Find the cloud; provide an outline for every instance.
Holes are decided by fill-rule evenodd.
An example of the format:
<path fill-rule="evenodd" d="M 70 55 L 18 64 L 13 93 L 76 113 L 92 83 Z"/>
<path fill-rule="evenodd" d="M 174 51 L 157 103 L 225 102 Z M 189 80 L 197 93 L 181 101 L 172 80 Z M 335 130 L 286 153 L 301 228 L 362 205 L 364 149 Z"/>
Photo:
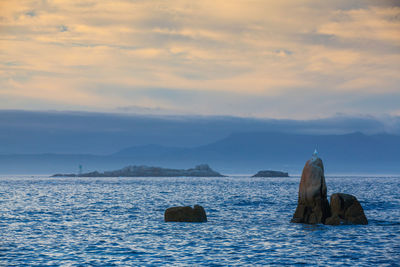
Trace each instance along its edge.
<path fill-rule="evenodd" d="M 331 21 L 320 26 L 318 31 L 323 34 L 333 35 L 341 38 L 350 40 L 350 41 L 359 39 L 364 40 L 378 41 L 383 43 L 387 42 L 399 46 L 400 39 L 399 32 L 400 27 L 399 8 L 397 7 L 388 7 L 384 8 L 380 7 L 370 7 L 372 8 L 364 9 L 350 10 L 344 11 L 340 10 L 333 12 Z"/>
<path fill-rule="evenodd" d="M 2 108 L 25 108 L 24 104 L 52 106 L 56 103 L 68 109 L 103 110 L 126 106 L 136 106 L 146 109 L 158 108 L 183 112 L 268 116 L 300 116 L 316 117 L 311 109 L 312 99 L 325 108 L 324 114 L 334 114 L 339 110 L 360 113 L 369 113 L 368 105 L 358 105 L 356 111 L 351 102 L 341 100 L 380 96 L 384 98 L 399 91 L 400 49 L 400 7 L 396 1 L 278 1 L 173 1 L 58 1 L 28 1 L 9 1 L 0 3 L 0 63 L 0 101 Z M 195 101 L 186 100 L 188 94 L 196 98 L 196 94 L 214 98 Z M 168 98 L 171 91 L 175 98 L 191 102 L 192 106 Z M 260 98 L 269 105 L 258 104 Z M 382 113 L 397 111 L 385 109 Z M 278 100 L 286 104 L 273 104 Z"/>
<path fill-rule="evenodd" d="M 25 13 L 27 16 L 35 17 L 36 16 L 36 12 L 34 11 L 29 11 Z"/>
<path fill-rule="evenodd" d="M 58 27 L 60 32 L 64 32 L 68 31 L 68 27 L 64 25 L 61 25 Z"/>

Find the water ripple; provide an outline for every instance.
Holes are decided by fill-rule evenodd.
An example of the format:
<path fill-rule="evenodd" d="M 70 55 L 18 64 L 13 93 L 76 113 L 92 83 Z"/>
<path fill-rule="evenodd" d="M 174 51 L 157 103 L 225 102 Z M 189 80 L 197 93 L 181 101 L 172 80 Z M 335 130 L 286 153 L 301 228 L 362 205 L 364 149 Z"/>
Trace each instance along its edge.
<path fill-rule="evenodd" d="M 352 225 L 335 226 L 293 224 L 289 223 L 296 206 L 299 178 L 251 178 L 245 177 L 201 178 L 59 178 L 1 177 L 0 182 L 0 265 L 32 265 L 105 266 L 158 265 L 210 265 L 215 266 L 238 265 L 339 265 L 346 266 L 363 265 L 368 266 L 381 265 L 394 266 L 400 262 L 400 177 L 377 178 L 371 177 L 327 177 L 328 193 L 342 192 L 356 195 L 363 206 L 370 223 L 368 226 Z M 182 223 L 164 223 L 163 218 L 164 210 L 171 206 L 200 204 L 206 209 L 209 222 L 200 224 Z"/>

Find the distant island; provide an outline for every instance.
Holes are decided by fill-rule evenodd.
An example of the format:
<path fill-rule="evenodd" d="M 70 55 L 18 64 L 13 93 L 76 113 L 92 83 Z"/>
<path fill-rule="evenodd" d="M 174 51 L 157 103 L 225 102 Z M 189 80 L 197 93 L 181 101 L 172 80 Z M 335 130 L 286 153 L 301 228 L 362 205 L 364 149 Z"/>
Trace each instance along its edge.
<path fill-rule="evenodd" d="M 256 174 L 251 177 L 289 177 L 288 173 L 286 172 L 277 171 L 267 170 L 262 170 L 264 171 L 260 171 Z"/>
<path fill-rule="evenodd" d="M 87 173 L 79 174 L 55 174 L 50 177 L 185 177 L 183 176 L 192 177 L 225 177 L 225 176 L 213 170 L 206 164 L 202 164 L 190 169 L 171 169 L 158 167 L 144 166 L 128 166 L 118 170 L 110 171 L 106 171 L 102 173 L 96 171 Z"/>

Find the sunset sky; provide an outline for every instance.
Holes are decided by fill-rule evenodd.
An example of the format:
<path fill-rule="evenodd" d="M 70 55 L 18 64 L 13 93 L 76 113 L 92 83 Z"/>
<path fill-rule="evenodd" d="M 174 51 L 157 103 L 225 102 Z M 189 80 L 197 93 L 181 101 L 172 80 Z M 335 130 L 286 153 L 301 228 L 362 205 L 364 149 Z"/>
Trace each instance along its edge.
<path fill-rule="evenodd" d="M 60 0 L 50 1 L 0 0 L 0 109 L 49 110 L 69 110 L 130 113 L 221 115 L 272 118 L 312 119 L 334 116 L 338 114 L 382 116 L 400 116 L 400 1 L 346 1 L 285 0 L 275 1 L 132 1 Z"/>

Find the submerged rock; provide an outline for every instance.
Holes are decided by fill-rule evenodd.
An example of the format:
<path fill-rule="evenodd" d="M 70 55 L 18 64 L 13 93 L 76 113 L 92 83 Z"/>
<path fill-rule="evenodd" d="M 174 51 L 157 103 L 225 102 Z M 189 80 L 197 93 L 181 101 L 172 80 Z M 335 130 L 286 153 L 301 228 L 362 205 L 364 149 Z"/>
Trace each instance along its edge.
<path fill-rule="evenodd" d="M 336 193 L 331 195 L 330 202 L 331 211 L 332 215 L 331 217 L 327 218 L 325 224 L 334 225 L 338 225 L 342 223 L 349 224 L 360 224 L 365 225 L 369 223 L 364 213 L 364 211 L 361 205 L 355 196 L 347 194 L 340 193 Z"/>
<path fill-rule="evenodd" d="M 165 210 L 164 217 L 165 222 L 207 222 L 207 217 L 205 211 L 203 207 L 195 204 L 194 208 L 187 206 L 172 207 Z"/>
<path fill-rule="evenodd" d="M 330 207 L 327 198 L 327 189 L 324 174 L 324 168 L 322 160 L 317 155 L 315 151 L 313 157 L 307 161 L 303 170 L 299 187 L 298 196 L 298 205 L 291 221 L 294 223 L 309 223 L 307 224 L 325 223 L 326 218 L 330 217 Z"/>

